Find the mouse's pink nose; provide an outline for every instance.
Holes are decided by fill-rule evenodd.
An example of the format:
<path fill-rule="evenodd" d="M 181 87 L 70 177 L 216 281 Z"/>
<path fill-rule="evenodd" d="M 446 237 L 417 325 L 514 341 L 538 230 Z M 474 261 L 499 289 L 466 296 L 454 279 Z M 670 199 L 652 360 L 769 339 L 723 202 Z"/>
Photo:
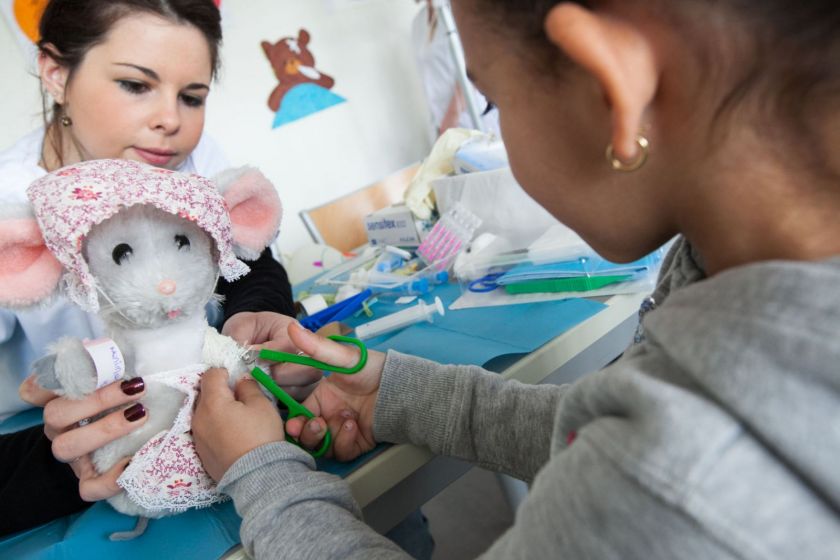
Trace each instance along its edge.
<path fill-rule="evenodd" d="M 163 295 L 172 295 L 176 290 L 176 282 L 169 279 L 167 279 L 160 282 L 157 287 L 158 292 Z"/>

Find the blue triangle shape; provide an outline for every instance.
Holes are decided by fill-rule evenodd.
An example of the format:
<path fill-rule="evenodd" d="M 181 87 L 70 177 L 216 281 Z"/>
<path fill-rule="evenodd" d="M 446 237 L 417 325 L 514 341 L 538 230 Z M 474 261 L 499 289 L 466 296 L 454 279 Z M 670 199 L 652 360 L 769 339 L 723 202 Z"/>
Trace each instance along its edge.
<path fill-rule="evenodd" d="M 316 84 L 307 83 L 295 86 L 286 93 L 282 100 L 280 108 L 276 113 L 272 128 L 276 128 L 346 101 L 346 99 Z"/>

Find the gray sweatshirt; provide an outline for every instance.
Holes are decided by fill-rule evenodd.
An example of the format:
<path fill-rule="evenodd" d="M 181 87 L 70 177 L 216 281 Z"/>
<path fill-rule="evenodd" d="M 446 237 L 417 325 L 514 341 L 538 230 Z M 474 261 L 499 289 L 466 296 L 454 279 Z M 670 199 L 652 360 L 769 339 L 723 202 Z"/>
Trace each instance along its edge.
<path fill-rule="evenodd" d="M 644 317 L 645 337 L 613 365 L 567 386 L 527 386 L 474 367 L 446 366 L 392 352 L 388 354 L 375 411 L 374 433 L 378 441 L 412 442 L 530 482 L 530 493 L 517 512 L 514 525 L 485 554 L 486 558 L 655 559 L 690 558 L 819 559 L 840 557 L 840 258 L 819 262 L 768 262 L 735 268 L 705 280 L 687 244 L 677 243 L 655 294 L 659 306 Z M 257 558 L 404 558 L 398 547 L 366 526 L 344 480 L 316 470 L 309 455 L 285 441 L 259 447 L 236 462 L 221 480 L 221 489 L 232 496 L 243 521 L 241 535 L 246 550 Z"/>

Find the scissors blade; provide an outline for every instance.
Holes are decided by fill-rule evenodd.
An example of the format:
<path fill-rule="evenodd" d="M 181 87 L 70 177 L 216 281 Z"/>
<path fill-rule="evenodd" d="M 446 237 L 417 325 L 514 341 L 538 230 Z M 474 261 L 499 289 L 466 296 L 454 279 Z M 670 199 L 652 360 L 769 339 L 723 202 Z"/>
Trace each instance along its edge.
<path fill-rule="evenodd" d="M 252 348 L 247 350 L 242 353 L 240 358 L 245 365 L 250 369 L 257 365 L 257 361 L 259 358 L 259 350 Z"/>

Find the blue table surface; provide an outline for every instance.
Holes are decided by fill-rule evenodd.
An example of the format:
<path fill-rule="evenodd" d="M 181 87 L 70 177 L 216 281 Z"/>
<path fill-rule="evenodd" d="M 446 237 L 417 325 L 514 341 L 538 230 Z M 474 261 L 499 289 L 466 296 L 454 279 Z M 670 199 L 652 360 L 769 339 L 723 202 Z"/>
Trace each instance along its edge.
<path fill-rule="evenodd" d="M 217 558 L 239 543 L 240 520 L 230 502 L 151 521 L 145 534 L 131 542 L 110 542 L 107 537 L 111 532 L 128 530 L 134 526 L 135 518 L 116 513 L 106 502 L 100 502 L 85 511 L 0 540 L 0 558 L 64 559 L 69 558 L 174 558 L 180 556 L 191 558 Z M 366 341 L 369 347 L 378 350 L 394 350 L 419 356 L 443 363 L 482 365 L 528 354 L 606 307 L 595 300 L 574 299 L 508 306 L 478 308 L 450 311 L 432 323 L 417 324 L 400 331 Z M 376 449 L 352 462 L 342 463 L 326 459 L 318 461 L 318 468 L 344 477 L 388 447 L 380 444 Z M 441 285 L 423 299 L 430 303 L 437 295 L 447 306 L 460 296 L 460 288 L 454 284 Z M 0 432 L 21 428 L 39 422 L 37 413 L 30 412 L 0 424 Z M 405 308 L 383 297 L 372 308 L 374 319 Z M 363 315 L 346 321 L 352 327 L 370 319 Z M 296 292 L 312 289 L 312 280 L 297 287 Z"/>

